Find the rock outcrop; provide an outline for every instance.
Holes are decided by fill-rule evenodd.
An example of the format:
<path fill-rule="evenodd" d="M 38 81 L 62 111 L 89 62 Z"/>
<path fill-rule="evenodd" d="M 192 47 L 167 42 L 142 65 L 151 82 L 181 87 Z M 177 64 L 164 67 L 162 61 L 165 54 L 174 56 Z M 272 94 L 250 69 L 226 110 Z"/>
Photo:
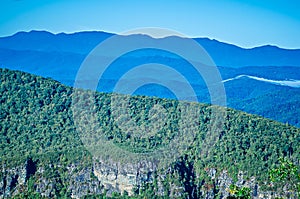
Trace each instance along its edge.
<path fill-rule="evenodd" d="M 42 165 L 29 159 L 21 165 L 14 167 L 9 167 L 5 165 L 1 165 L 0 185 L 0 198 L 8 198 L 30 190 L 31 185 L 34 191 L 47 198 L 53 198 L 62 192 L 72 198 L 81 198 L 87 195 L 96 195 L 105 193 L 110 196 L 114 192 L 133 194 L 133 189 L 140 187 L 145 184 L 156 182 L 154 194 L 162 196 L 166 194 L 166 190 L 163 183 L 166 178 L 167 174 L 171 172 L 171 167 L 163 173 L 156 173 L 157 169 L 156 165 L 150 162 L 145 162 L 138 164 L 123 164 L 105 161 L 98 159 L 94 159 L 92 165 L 83 167 L 82 163 L 73 163 L 63 167 L 59 162 L 55 164 Z M 214 168 L 210 168 L 206 170 L 207 175 L 213 180 L 213 184 L 203 184 L 202 188 L 198 187 L 200 190 L 201 198 L 212 199 L 217 197 L 226 199 L 229 195 L 229 188 L 232 183 L 239 187 L 249 187 L 253 198 L 273 198 L 275 194 L 271 192 L 263 192 L 254 177 L 245 179 L 245 172 L 239 171 L 236 182 L 234 184 L 233 180 L 229 175 L 226 170 L 218 171 Z M 168 193 L 171 198 L 174 198 L 187 195 L 187 187 L 170 183 Z M 32 186 L 29 182 L 32 177 Z"/>

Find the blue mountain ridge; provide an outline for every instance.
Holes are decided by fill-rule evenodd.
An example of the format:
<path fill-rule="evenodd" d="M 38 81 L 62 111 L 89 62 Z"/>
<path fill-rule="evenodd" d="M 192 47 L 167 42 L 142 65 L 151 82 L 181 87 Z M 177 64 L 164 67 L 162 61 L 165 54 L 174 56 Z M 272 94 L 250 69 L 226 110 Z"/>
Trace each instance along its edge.
<path fill-rule="evenodd" d="M 195 38 L 194 40 L 198 42 L 209 54 L 218 66 L 225 66 L 237 68 L 248 66 L 300 66 L 300 49 L 284 49 L 274 46 L 269 45 L 247 49 L 233 45 L 206 38 Z M 101 42 L 115 34 L 94 31 L 88 32 L 80 32 L 69 34 L 62 33 L 54 34 L 44 31 L 31 31 L 29 32 L 19 32 L 11 36 L 0 38 L 0 48 L 15 50 L 29 50 L 47 52 L 51 52 L 55 51 L 62 52 L 68 52 L 86 55 Z M 171 37 L 163 38 L 160 40 L 167 40 L 172 38 L 183 39 L 178 37 L 173 36 Z M 155 39 L 144 35 L 139 35 L 139 37 L 144 37 L 144 39 Z"/>

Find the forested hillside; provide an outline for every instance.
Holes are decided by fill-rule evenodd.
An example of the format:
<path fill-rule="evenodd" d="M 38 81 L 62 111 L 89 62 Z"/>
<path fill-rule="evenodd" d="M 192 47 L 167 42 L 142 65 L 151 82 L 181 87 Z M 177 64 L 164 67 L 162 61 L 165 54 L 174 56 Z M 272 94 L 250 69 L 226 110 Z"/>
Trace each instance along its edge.
<path fill-rule="evenodd" d="M 103 186 L 103 176 L 98 175 L 97 161 L 82 143 L 82 136 L 78 133 L 73 121 L 72 102 L 75 99 L 73 89 L 53 80 L 21 72 L 4 69 L 0 69 L 1 84 L 0 133 L 0 167 L 1 171 L 0 180 L 0 197 L 57 197 L 83 197 L 95 195 L 102 198 L 105 194 L 116 197 L 122 197 L 117 192 L 124 192 L 123 197 L 127 198 L 128 190 L 121 187 Z M 230 195 L 235 198 L 234 184 L 240 188 L 246 187 L 250 188 L 252 197 L 263 196 L 272 192 L 280 193 L 281 187 L 271 183 L 269 176 L 269 171 L 277 166 L 280 157 L 286 157 L 298 168 L 300 157 L 300 129 L 292 126 L 231 109 L 218 107 L 226 112 L 222 126 L 216 142 L 206 156 L 201 153 L 205 138 L 210 131 L 209 125 L 212 118 L 212 105 L 192 103 L 192 107 L 200 112 L 197 124 L 198 129 L 192 142 L 184 152 L 167 167 L 152 170 L 145 179 L 137 177 L 135 183 L 131 184 L 132 190 L 130 197 L 143 198 L 165 197 L 178 198 L 223 198 Z M 97 116 L 97 120 L 107 140 L 111 140 L 117 147 L 136 153 L 146 153 L 169 144 L 176 134 L 179 126 L 180 116 L 177 107 L 180 102 L 173 100 L 141 96 L 129 97 L 132 120 L 139 125 L 149 122 L 148 117 L 150 108 L 157 104 L 164 107 L 171 122 L 167 122 L 159 132 L 154 129 L 150 129 L 146 136 L 125 132 L 115 124 L 111 114 L 111 99 L 115 94 L 96 93 L 94 111 Z M 284 192 L 296 198 L 295 191 L 291 189 Z M 90 91 L 79 90 L 83 96 Z"/>

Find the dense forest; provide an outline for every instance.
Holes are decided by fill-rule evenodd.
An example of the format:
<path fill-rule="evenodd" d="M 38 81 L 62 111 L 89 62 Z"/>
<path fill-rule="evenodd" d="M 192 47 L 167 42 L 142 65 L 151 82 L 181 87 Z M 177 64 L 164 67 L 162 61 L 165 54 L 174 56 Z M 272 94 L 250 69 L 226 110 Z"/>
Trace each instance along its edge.
<path fill-rule="evenodd" d="M 133 194 L 129 197 L 127 193 L 113 193 L 108 197 L 119 198 L 167 198 L 171 197 L 184 198 L 200 198 L 205 193 L 213 192 L 216 198 L 222 198 L 221 188 L 212 175 L 221 175 L 226 171 L 233 180 L 228 191 L 230 198 L 246 198 L 256 194 L 248 187 L 235 185 L 242 170 L 246 179 L 255 178 L 262 191 L 272 190 L 282 196 L 288 195 L 296 198 L 296 191 L 300 192 L 299 162 L 300 158 L 300 129 L 292 126 L 239 111 L 227 108 L 187 102 L 181 103 L 175 100 L 140 96 L 125 96 L 117 94 L 99 93 L 77 89 L 65 86 L 56 81 L 17 71 L 1 69 L 0 126 L 0 150 L 1 178 L 5 175 L 5 169 L 14 167 L 24 163 L 30 164 L 45 168 L 44 177 L 55 180 L 55 188 L 51 196 L 69 198 L 71 194 L 68 188 L 71 184 L 66 168 L 75 162 L 78 166 L 78 170 L 92 166 L 94 152 L 88 146 L 86 142 L 93 146 L 101 145 L 101 139 L 108 141 L 118 148 L 131 154 L 147 154 L 168 145 L 178 136 L 181 125 L 187 125 L 197 117 L 195 132 L 183 132 L 192 134 L 192 139 L 187 143 L 183 142 L 179 143 L 185 145 L 176 159 L 153 172 L 153 180 L 134 187 Z M 15 194 L 16 198 L 41 197 L 36 187 L 41 177 L 33 172 L 25 177 L 27 183 L 21 188 L 23 192 Z M 113 109 L 112 100 L 118 101 L 120 97 L 125 98 L 128 105 L 129 122 L 118 114 L 112 114 L 123 109 Z M 220 131 L 214 133 L 211 122 L 215 115 L 215 109 L 225 113 L 220 115 L 222 123 L 217 124 Z M 179 114 L 184 106 L 197 111 L 198 115 Z M 85 197 L 90 198 L 105 198 L 107 190 L 103 189 L 102 194 L 94 195 L 89 193 Z M 96 116 L 91 126 L 90 118 L 84 117 L 87 110 Z M 148 133 L 137 133 L 135 128 L 130 128 L 132 122 Z M 151 107 L 164 107 L 165 113 L 160 113 Z M 177 196 L 171 189 L 171 185 L 179 186 Z M 91 96 L 93 104 L 90 111 L 86 108 Z M 128 157 L 121 158 L 117 155 L 119 162 L 128 161 Z M 110 152 L 112 159 L 117 152 L 113 148 Z M 56 168 L 50 166 L 57 161 L 61 165 Z M 209 143 L 211 146 L 209 151 L 202 151 Z M 151 124 L 154 119 L 162 128 Z M 158 194 L 159 187 L 163 187 L 163 194 Z M 74 119 L 74 115 L 81 113 L 82 117 Z M 217 137 L 214 141 L 210 140 L 209 135 Z M 164 179 L 157 180 L 164 172 Z M 85 123 L 92 133 L 86 131 Z M 101 132 L 101 138 L 96 137 Z M 280 172 L 286 173 L 283 177 Z"/>

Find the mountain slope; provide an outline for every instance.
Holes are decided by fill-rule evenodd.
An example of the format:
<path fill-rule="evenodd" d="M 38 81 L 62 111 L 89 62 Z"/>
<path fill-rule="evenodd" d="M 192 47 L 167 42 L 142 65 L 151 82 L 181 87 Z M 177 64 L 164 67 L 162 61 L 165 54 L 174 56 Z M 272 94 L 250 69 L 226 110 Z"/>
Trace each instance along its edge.
<path fill-rule="evenodd" d="M 89 99 L 85 97 L 89 91 L 78 90 L 83 94 L 78 99 L 71 97 L 75 95 L 71 88 L 50 79 L 47 79 L 21 72 L 0 69 L 1 81 L 0 90 L 2 94 L 0 98 L 1 106 L 0 144 L 1 148 L 1 177 L 4 183 L 0 187 L 0 194 L 7 196 L 23 193 L 40 194 L 46 197 L 68 197 L 72 195 L 76 197 L 92 194 L 98 194 L 115 191 L 130 191 L 136 184 L 141 189 L 140 193 L 146 190 L 173 198 L 175 189 L 180 198 L 198 198 L 210 194 L 222 193 L 223 197 L 229 194 L 228 190 L 230 183 L 236 183 L 240 186 L 250 186 L 255 197 L 259 194 L 268 194 L 264 189 L 271 188 L 263 184 L 268 180 L 268 171 L 277 161 L 279 157 L 286 156 L 296 162 L 300 159 L 300 129 L 256 116 L 231 109 L 219 108 L 227 111 L 216 144 L 211 149 L 209 155 L 203 156 L 201 153 L 205 138 L 210 132 L 210 123 L 214 117 L 211 106 L 193 103 L 190 107 L 200 111 L 198 124 L 200 128 L 195 132 L 195 138 L 185 151 L 167 168 L 157 169 L 146 164 L 124 164 L 120 158 L 117 162 L 108 162 L 87 152 L 87 146 L 82 144 L 83 138 L 76 128 L 71 107 L 72 101 L 82 99 L 87 103 Z M 157 104 L 165 107 L 172 122 L 167 122 L 161 131 L 152 130 L 154 134 L 139 135 L 134 132 L 130 135 L 116 124 L 112 114 L 111 102 L 112 94 L 96 93 L 95 98 L 95 104 L 94 108 L 100 128 L 94 128 L 93 137 L 104 130 L 105 137 L 123 150 L 130 151 L 138 149 L 137 153 L 153 150 L 162 145 L 168 145 L 176 134 L 180 120 L 177 101 L 164 99 L 144 97 L 130 97 L 132 117 L 139 126 L 148 122 L 149 108 Z M 244 181 L 240 185 L 235 179 L 242 170 L 244 174 Z M 154 179 L 158 180 L 159 191 L 153 192 L 156 188 Z M 84 113 L 87 109 L 82 109 L 82 121 L 85 122 Z M 115 152 L 112 148 L 109 155 L 113 156 Z M 132 185 L 132 176 L 137 179 Z M 213 178 L 220 179 L 214 183 Z M 91 146 L 96 143 L 92 139 Z M 94 125 L 92 122 L 86 125 Z"/>

